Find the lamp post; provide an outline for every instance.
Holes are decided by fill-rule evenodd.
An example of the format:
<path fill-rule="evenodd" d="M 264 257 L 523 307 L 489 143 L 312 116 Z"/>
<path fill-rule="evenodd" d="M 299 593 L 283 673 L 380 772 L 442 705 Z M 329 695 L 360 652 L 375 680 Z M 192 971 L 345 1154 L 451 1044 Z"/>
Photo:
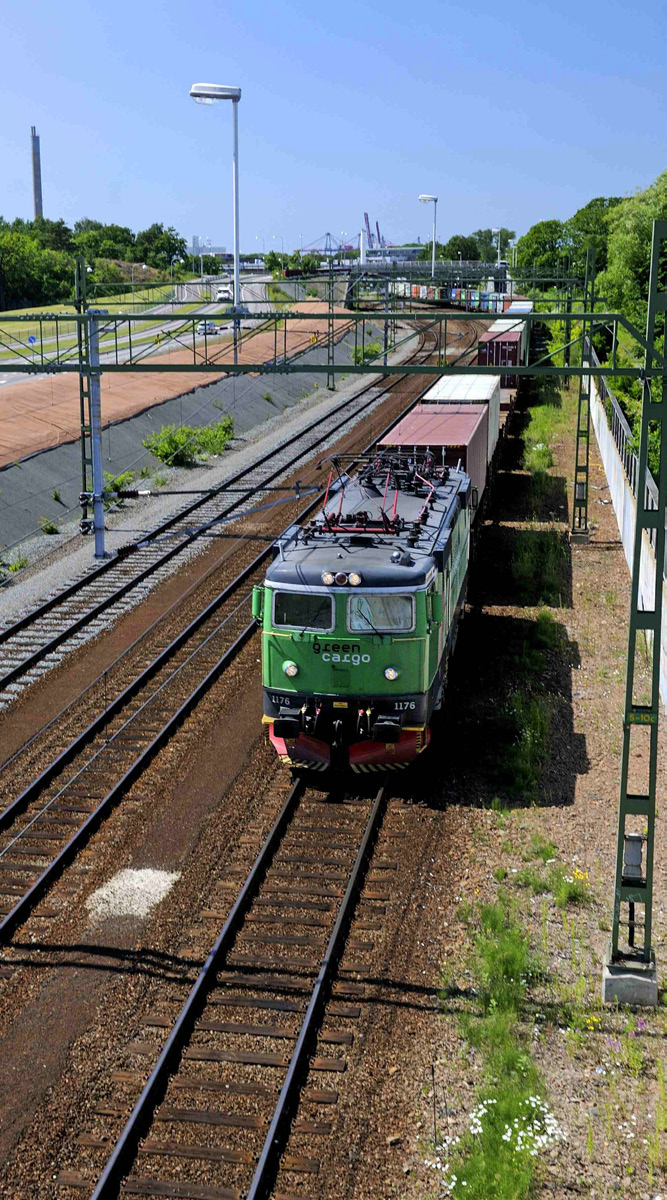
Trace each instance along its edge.
<path fill-rule="evenodd" d="M 341 244 L 340 248 L 341 258 L 341 265 L 345 266 L 344 265 L 345 259 L 345 245 L 343 240 L 347 235 L 347 231 L 341 230 Z"/>
<path fill-rule="evenodd" d="M 272 235 L 272 240 L 276 240 L 279 236 L 281 244 L 281 262 L 283 269 L 285 265 L 284 260 L 284 240 L 282 235 Z"/>
<path fill-rule="evenodd" d="M 134 279 L 134 271 L 135 265 L 133 262 L 131 265 L 131 279 L 132 297 L 132 301 L 133 311 L 135 311 Z M 148 269 L 146 264 L 144 262 L 141 266 L 144 272 Z M 86 270 L 90 271 L 91 267 Z"/>
<path fill-rule="evenodd" d="M 210 105 L 222 100 L 231 100 L 233 113 L 233 227 L 234 273 L 233 307 L 236 311 L 240 304 L 239 255 L 239 210 L 238 187 L 238 107 L 241 97 L 241 89 L 238 87 L 207 83 L 192 84 L 190 95 L 196 102 Z M 234 323 L 234 363 L 238 362 L 238 320 L 235 314 Z"/>
<path fill-rule="evenodd" d="M 262 251 L 263 261 L 265 257 L 265 240 L 264 236 L 260 235 L 256 235 L 254 240 L 262 240 Z"/>
<path fill-rule="evenodd" d="M 420 194 L 418 198 L 420 202 L 425 203 L 433 202 L 434 207 L 433 212 L 433 230 L 432 253 L 432 265 L 431 278 L 435 277 L 436 238 L 436 217 L 438 196 L 427 194 Z"/>

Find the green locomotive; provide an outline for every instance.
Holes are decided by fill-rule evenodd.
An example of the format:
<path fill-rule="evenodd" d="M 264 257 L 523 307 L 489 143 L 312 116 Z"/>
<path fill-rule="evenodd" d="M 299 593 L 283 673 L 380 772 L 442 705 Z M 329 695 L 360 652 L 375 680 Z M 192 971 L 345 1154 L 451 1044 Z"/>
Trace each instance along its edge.
<path fill-rule="evenodd" d="M 431 714 L 442 702 L 448 664 L 465 599 L 468 574 L 471 520 L 478 497 L 466 472 L 437 463 L 433 452 L 382 451 L 364 461 L 355 477 L 346 475 L 341 459 L 334 459 L 322 511 L 306 525 L 291 527 L 280 540 L 263 586 L 253 590 L 253 613 L 262 626 L 264 717 L 270 740 L 283 761 L 297 768 L 366 771 L 405 767 L 428 746 Z"/>

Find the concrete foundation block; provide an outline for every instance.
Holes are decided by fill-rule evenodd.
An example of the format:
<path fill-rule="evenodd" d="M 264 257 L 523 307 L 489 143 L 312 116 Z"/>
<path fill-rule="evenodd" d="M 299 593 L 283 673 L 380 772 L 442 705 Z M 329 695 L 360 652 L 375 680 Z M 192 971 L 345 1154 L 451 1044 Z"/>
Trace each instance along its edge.
<path fill-rule="evenodd" d="M 656 1007 L 658 1003 L 657 967 L 654 961 L 646 964 L 638 963 L 606 963 L 603 968 L 602 985 L 602 998 L 604 1003 L 630 1004 L 645 1007 Z"/>
<path fill-rule="evenodd" d="M 588 531 L 580 530 L 570 530 L 569 537 L 570 544 L 579 545 L 588 545 L 590 541 L 590 535 Z"/>

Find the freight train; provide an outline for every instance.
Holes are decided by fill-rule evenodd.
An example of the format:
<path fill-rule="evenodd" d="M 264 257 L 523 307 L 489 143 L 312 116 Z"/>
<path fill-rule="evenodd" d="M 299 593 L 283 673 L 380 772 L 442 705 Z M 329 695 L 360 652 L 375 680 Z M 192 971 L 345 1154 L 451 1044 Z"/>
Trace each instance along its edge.
<path fill-rule="evenodd" d="M 431 716 L 441 706 L 449 663 L 465 604 L 473 526 L 492 476 L 499 439 L 511 402 L 498 377 L 446 375 L 436 381 L 414 408 L 394 426 L 354 477 L 347 474 L 343 459 L 333 460 L 324 503 L 318 515 L 305 526 L 292 526 L 280 540 L 262 586 L 253 590 L 253 614 L 262 627 L 263 717 L 270 741 L 283 761 L 295 769 L 365 772 L 407 768 L 429 744 Z M 492 328 L 479 361 L 525 362 L 528 324 L 514 311 L 500 330 Z"/>
<path fill-rule="evenodd" d="M 284 762 L 296 768 L 366 771 L 405 767 L 428 745 L 430 717 L 442 700 L 448 665 L 466 596 L 472 516 L 479 497 L 467 473 L 447 463 L 444 451 L 384 447 L 367 460 L 353 478 L 348 476 L 340 459 L 334 460 L 322 511 L 308 525 L 291 527 L 281 540 L 262 587 L 253 591 L 253 613 L 263 627 L 264 718 L 271 742 Z"/>

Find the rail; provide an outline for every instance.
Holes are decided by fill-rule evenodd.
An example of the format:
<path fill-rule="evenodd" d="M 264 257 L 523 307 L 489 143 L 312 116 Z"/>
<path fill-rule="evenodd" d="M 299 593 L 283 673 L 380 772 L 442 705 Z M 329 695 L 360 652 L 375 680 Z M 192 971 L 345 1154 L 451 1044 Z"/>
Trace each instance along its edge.
<path fill-rule="evenodd" d="M 91 1200 L 115 1200 L 146 1136 L 203 1014 L 212 989 L 226 986 L 219 976 L 247 923 L 247 917 L 260 898 L 266 883 L 271 887 L 272 873 L 282 875 L 279 858 L 307 792 L 303 781 L 295 782 L 242 887 L 200 973 L 174 1023 L 171 1032 L 92 1193 Z M 248 1200 L 268 1200 L 276 1178 L 325 1013 L 325 1008 L 341 959 L 385 813 L 387 799 L 384 784 L 377 793 L 364 827 L 351 870 L 335 877 L 340 880 L 347 876 L 347 885 L 309 995 L 306 1010 L 268 1128 L 247 1195 Z M 129 1180 L 125 1186 L 130 1192 L 159 1195 L 171 1194 L 156 1180 Z M 268 934 L 264 940 L 289 946 L 291 938 Z M 335 798 L 329 821 L 342 811 L 339 797 Z M 245 964 L 249 986 L 253 986 L 252 965 Z M 324 859 L 329 863 L 345 870 L 344 860 Z M 284 860 L 309 865 L 310 857 Z M 216 1195 L 237 1195 L 236 1190 L 215 1191 Z M 294 905 L 304 904 L 303 896 L 295 896 Z M 285 957 L 283 971 L 295 962 Z M 275 975 L 280 977 L 281 963 L 274 964 Z M 354 847 L 344 847 L 348 861 Z M 284 894 L 289 896 L 290 884 L 283 884 Z M 323 837 L 331 827 L 321 826 Z M 200 1194 L 212 1194 L 203 1187 Z M 292 872 L 296 884 L 300 876 Z M 262 986 L 256 976 L 255 987 Z M 303 962 L 304 971 L 311 969 Z M 322 853 L 326 843 L 320 843 Z"/>

